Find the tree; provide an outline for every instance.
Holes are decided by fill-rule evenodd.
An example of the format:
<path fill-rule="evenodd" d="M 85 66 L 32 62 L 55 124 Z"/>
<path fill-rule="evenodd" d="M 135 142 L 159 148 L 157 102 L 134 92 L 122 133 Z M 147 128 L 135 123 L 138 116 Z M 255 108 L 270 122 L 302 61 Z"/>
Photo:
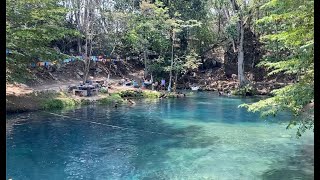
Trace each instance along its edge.
<path fill-rule="evenodd" d="M 67 9 L 60 5 L 59 6 L 59 1 L 55 0 L 38 1 L 34 1 L 24 0 L 18 2 L 7 0 L 6 7 L 7 10 L 6 15 L 6 47 L 20 53 L 27 58 L 30 58 L 36 56 L 40 56 L 44 58 L 49 57 L 53 53 L 57 52 L 50 46 L 50 42 L 64 37 L 69 34 L 74 35 L 78 33 L 71 29 L 66 28 L 64 19 L 67 13 Z"/>
<path fill-rule="evenodd" d="M 186 54 L 190 49 L 194 49 L 196 53 L 200 54 L 202 52 L 212 43 L 214 42 L 215 32 L 213 32 L 211 27 L 214 23 L 213 24 L 208 16 L 208 11 L 207 6 L 208 0 L 191 0 L 187 1 L 183 0 L 164 0 L 164 5 L 169 8 L 169 14 L 172 19 L 175 14 L 180 14 L 179 19 L 186 22 L 191 19 L 197 21 L 202 23 L 200 24 L 205 24 L 205 26 L 199 26 L 191 28 L 183 28 L 176 37 L 180 40 L 177 44 L 179 43 L 179 50 L 182 54 Z"/>
<path fill-rule="evenodd" d="M 254 112 L 261 111 L 263 116 L 274 115 L 283 110 L 292 112 L 295 117 L 288 126 L 288 128 L 294 125 L 299 125 L 297 133 L 298 136 L 307 129 L 313 128 L 313 115 L 314 87 L 314 51 L 313 47 L 314 43 L 314 18 L 313 14 L 314 6 L 314 0 L 309 0 L 305 1 L 301 0 L 290 0 L 286 1 L 272 0 L 261 6 L 261 10 L 265 11 L 267 15 L 263 17 L 256 22 L 262 34 L 261 40 L 265 42 L 267 50 L 270 44 L 278 44 L 280 49 L 283 53 L 279 56 L 272 50 L 265 55 L 265 60 L 259 64 L 271 70 L 269 75 L 281 73 L 296 77 L 296 83 L 284 87 L 273 91 L 274 96 L 252 104 L 245 104 L 240 107 L 245 107 Z M 281 27 L 274 26 L 275 22 L 281 24 Z"/>
<path fill-rule="evenodd" d="M 95 28 L 98 24 L 101 16 L 99 17 L 96 10 L 96 7 L 102 5 L 100 1 L 88 0 L 75 0 L 70 2 L 70 6 L 71 12 L 71 16 L 70 18 L 72 22 L 76 23 L 77 30 L 81 32 L 81 33 L 84 37 L 84 53 L 83 51 L 82 44 L 80 36 L 77 41 L 78 45 L 78 53 L 84 57 L 84 73 L 83 82 L 87 81 L 89 70 L 90 69 L 91 57 L 93 49 L 94 40 L 95 36 L 99 33 L 99 29 Z"/>
<path fill-rule="evenodd" d="M 216 16 L 217 21 L 218 25 L 217 31 L 219 39 L 223 41 L 227 37 L 231 42 L 234 53 L 237 53 L 238 67 L 238 76 L 239 86 L 242 87 L 249 83 L 245 76 L 244 61 L 245 61 L 244 56 L 244 44 L 245 40 L 244 38 L 245 28 L 252 28 L 250 25 L 256 11 L 256 7 L 260 4 L 254 0 L 247 1 L 249 0 L 213 0 L 210 5 L 212 13 Z"/>
<path fill-rule="evenodd" d="M 245 0 L 241 3 L 237 3 L 236 0 L 230 0 L 231 2 L 232 7 L 234 15 L 237 19 L 237 25 L 236 27 L 238 36 L 238 44 L 233 46 L 236 47 L 237 47 L 238 57 L 238 76 L 239 86 L 242 87 L 247 84 L 247 81 L 244 74 L 244 53 L 243 49 L 244 39 L 244 28 L 247 21 L 249 19 L 250 13 L 248 13 L 248 1 Z M 246 16 L 247 14 L 247 18 Z"/>
<path fill-rule="evenodd" d="M 177 13 L 176 13 L 174 18 L 172 18 L 168 19 L 166 23 L 168 24 L 170 28 L 171 46 L 171 64 L 169 70 L 170 74 L 169 76 L 169 80 L 168 91 L 171 91 L 172 84 L 173 70 L 177 69 L 178 68 L 174 66 L 178 63 L 175 63 L 174 52 L 174 48 L 175 44 L 178 39 L 177 37 L 176 39 L 177 34 L 183 30 L 183 28 L 190 28 L 197 27 L 201 26 L 201 23 L 195 20 L 191 20 L 185 21 L 177 18 L 181 15 Z M 175 82 L 174 84 L 176 85 L 177 78 L 178 74 L 178 71 L 176 71 Z M 176 89 L 175 87 L 174 89 Z"/>
<path fill-rule="evenodd" d="M 140 7 L 141 14 L 137 14 L 133 16 L 133 20 L 130 22 L 132 27 L 129 31 L 126 38 L 128 42 L 132 45 L 137 52 L 143 52 L 143 56 L 145 68 L 144 74 L 145 78 L 149 73 L 148 60 L 148 51 L 155 50 L 160 52 L 165 49 L 168 44 L 166 41 L 168 41 L 167 31 L 168 27 L 167 26 L 166 21 L 169 17 L 168 12 L 168 8 L 164 7 L 162 2 L 158 1 L 151 3 L 146 1 L 142 1 Z M 156 50 L 154 47 L 158 47 Z"/>
<path fill-rule="evenodd" d="M 14 53 L 15 57 L 13 58 L 7 57 L 8 69 L 11 65 L 15 64 L 14 68 L 11 68 L 12 71 L 19 69 L 26 71 L 26 67 L 30 63 L 40 59 L 57 59 L 65 56 L 54 49 L 51 45 L 53 41 L 64 38 L 66 36 L 76 36 L 80 34 L 73 29 L 66 26 L 65 18 L 68 11 L 58 0 L 47 0 L 43 1 L 37 0 L 23 0 L 19 1 L 7 0 L 6 3 L 6 47 Z"/>
<path fill-rule="evenodd" d="M 174 17 L 167 20 L 166 22 L 169 26 L 170 27 L 169 32 L 170 30 L 171 48 L 171 64 L 169 70 L 169 80 L 168 91 L 171 91 L 172 83 L 173 72 L 174 66 L 174 50 L 175 42 L 179 39 L 175 37 L 178 35 L 176 34 L 182 31 L 182 29 L 181 29 L 184 21 L 183 21 L 180 19 L 177 18 L 181 15 L 177 13 L 175 13 Z"/>
<path fill-rule="evenodd" d="M 198 54 L 195 53 L 193 49 L 191 52 L 186 55 L 185 55 L 181 57 L 177 57 L 175 63 L 174 67 L 175 75 L 174 87 L 173 88 L 174 92 L 176 91 L 176 87 L 177 83 L 178 75 L 183 74 L 185 74 L 190 71 L 197 69 L 201 63 Z"/>

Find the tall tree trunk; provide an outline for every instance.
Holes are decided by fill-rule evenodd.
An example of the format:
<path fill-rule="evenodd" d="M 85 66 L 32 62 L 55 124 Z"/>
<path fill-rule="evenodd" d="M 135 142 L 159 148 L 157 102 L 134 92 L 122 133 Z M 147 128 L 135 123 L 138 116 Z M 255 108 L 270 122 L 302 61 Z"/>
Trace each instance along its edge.
<path fill-rule="evenodd" d="M 81 40 L 79 36 L 77 39 L 78 52 L 80 56 L 82 52 L 81 45 Z"/>
<path fill-rule="evenodd" d="M 218 13 L 218 40 L 220 36 L 221 26 L 221 11 L 219 8 Z"/>
<path fill-rule="evenodd" d="M 84 82 L 86 82 L 88 78 L 88 75 L 90 67 L 90 56 L 91 50 L 88 49 L 88 46 L 93 43 L 90 42 L 91 34 L 90 36 L 91 28 L 91 19 L 92 13 L 91 8 L 92 2 L 89 1 L 91 0 L 87 0 L 85 10 L 85 27 L 86 25 L 85 32 L 85 51 L 85 61 L 84 59 L 85 65 L 84 78 Z"/>
<path fill-rule="evenodd" d="M 257 8 L 257 19 L 261 18 L 260 17 L 259 8 Z M 259 31 L 256 31 L 256 35 L 259 36 Z"/>
<path fill-rule="evenodd" d="M 173 92 L 176 92 L 177 85 L 178 73 L 177 71 L 175 74 L 175 78 L 173 88 Z"/>
<path fill-rule="evenodd" d="M 172 32 L 172 43 L 171 56 L 171 60 L 170 75 L 169 80 L 168 91 L 171 91 L 172 81 L 172 73 L 174 61 L 174 32 Z"/>
<path fill-rule="evenodd" d="M 84 58 L 85 65 L 84 78 L 84 82 L 86 82 L 88 78 L 89 69 L 90 63 L 90 58 L 88 54 L 88 37 L 86 37 L 85 50 L 85 60 Z"/>
<path fill-rule="evenodd" d="M 145 65 L 144 72 L 144 78 L 146 78 L 148 74 L 148 70 L 147 59 L 147 55 L 146 48 L 145 48 L 143 53 L 144 55 L 144 67 Z"/>
<path fill-rule="evenodd" d="M 234 53 L 237 52 L 237 47 L 234 39 L 232 37 L 232 45 Z"/>
<path fill-rule="evenodd" d="M 238 40 L 237 38 L 238 48 L 237 46 L 238 54 L 238 74 L 239 86 L 242 87 L 247 83 L 247 81 L 244 74 L 244 53 L 243 49 L 244 35 L 244 23 L 242 11 L 239 7 L 236 1 L 237 0 L 230 0 L 232 5 L 233 13 L 239 13 L 239 20 L 237 24 Z M 244 3 L 245 5 L 245 0 Z M 234 44 L 236 44 L 235 42 Z"/>
<path fill-rule="evenodd" d="M 230 15 L 228 9 L 224 6 L 223 5 L 223 10 L 228 21 L 230 21 Z"/>
<path fill-rule="evenodd" d="M 238 74 L 239 86 L 242 87 L 246 84 L 246 79 L 244 73 L 244 54 L 243 49 L 244 33 L 244 27 L 242 17 L 240 17 L 239 28 L 240 26 L 240 39 L 238 49 Z"/>

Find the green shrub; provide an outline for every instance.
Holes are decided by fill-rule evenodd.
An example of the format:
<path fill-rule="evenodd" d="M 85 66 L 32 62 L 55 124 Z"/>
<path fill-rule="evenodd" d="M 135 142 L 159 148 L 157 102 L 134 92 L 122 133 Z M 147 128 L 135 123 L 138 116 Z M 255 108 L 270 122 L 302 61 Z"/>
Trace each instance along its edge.
<path fill-rule="evenodd" d="M 124 101 L 120 95 L 121 94 L 115 93 L 111 94 L 110 95 L 110 96 L 100 99 L 97 101 L 101 104 L 108 104 L 119 103 L 123 103 Z"/>
<path fill-rule="evenodd" d="M 233 95 L 248 96 L 252 96 L 257 94 L 257 92 L 255 88 L 249 84 L 245 85 L 244 87 L 240 88 L 237 89 L 231 92 Z"/>
<path fill-rule="evenodd" d="M 159 98 L 161 95 L 161 93 L 157 91 L 143 91 L 142 94 L 143 97 L 148 98 Z"/>
<path fill-rule="evenodd" d="M 45 100 L 42 104 L 42 108 L 45 109 L 60 109 L 68 107 L 74 107 L 80 104 L 80 101 L 74 100 L 76 99 L 68 98 L 53 98 L 55 99 L 51 99 Z"/>
<path fill-rule="evenodd" d="M 141 92 L 136 91 L 132 90 L 127 90 L 119 92 L 119 95 L 122 97 L 139 97 L 143 96 Z"/>

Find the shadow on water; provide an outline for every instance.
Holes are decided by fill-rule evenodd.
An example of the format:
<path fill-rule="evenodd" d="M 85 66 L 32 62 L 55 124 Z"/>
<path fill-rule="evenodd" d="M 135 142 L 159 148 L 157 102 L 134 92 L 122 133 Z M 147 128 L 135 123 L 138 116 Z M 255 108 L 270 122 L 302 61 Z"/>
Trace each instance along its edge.
<path fill-rule="evenodd" d="M 307 177 L 311 175 L 306 173 L 302 170 L 297 170 L 299 169 L 294 170 L 294 169 L 283 168 L 281 169 L 275 169 L 265 172 L 263 176 L 262 177 L 263 180 L 277 180 L 281 179 L 298 180 L 312 180 L 314 179 L 313 175 L 312 177 Z"/>
<path fill-rule="evenodd" d="M 314 145 L 301 145 L 301 147 L 296 152 L 294 156 L 292 155 L 288 158 L 282 161 L 280 161 L 276 162 L 269 167 L 273 167 L 262 174 L 262 179 L 265 180 L 276 180 L 280 179 L 301 180 L 313 180 L 314 178 Z"/>
<path fill-rule="evenodd" d="M 72 179 L 94 179 L 98 176 L 106 176 L 116 178 L 123 178 L 137 174 L 141 174 L 140 178 L 147 178 L 159 174 L 158 179 L 165 174 L 168 156 L 167 151 L 172 148 L 202 148 L 219 143 L 219 137 L 214 138 L 203 135 L 201 126 L 175 127 L 166 123 L 159 117 L 153 115 L 141 114 L 141 112 L 128 112 L 127 107 L 121 107 L 117 109 L 102 107 L 87 106 L 75 110 L 64 112 L 54 112 L 71 118 L 55 116 L 46 113 L 26 114 L 17 119 L 29 119 L 24 126 L 17 124 L 11 123 L 10 128 L 11 134 L 7 138 L 15 139 L 15 143 L 11 141 L 7 142 L 8 159 L 7 164 L 7 171 L 12 178 L 35 179 L 63 179 L 63 175 L 48 176 L 48 174 L 58 174 L 53 171 L 58 170 L 65 173 L 66 176 Z M 143 175 L 143 171 L 151 166 L 158 167 L 163 167 L 163 170 L 156 169 L 150 173 Z M 114 128 L 102 125 L 89 123 L 91 121 L 126 128 L 124 129 Z M 13 165 L 17 163 L 27 165 L 27 168 L 23 168 Z M 71 119 L 73 118 L 81 118 L 81 120 Z M 98 163 L 103 167 L 96 167 Z M 15 151 L 16 147 L 19 151 Z"/>

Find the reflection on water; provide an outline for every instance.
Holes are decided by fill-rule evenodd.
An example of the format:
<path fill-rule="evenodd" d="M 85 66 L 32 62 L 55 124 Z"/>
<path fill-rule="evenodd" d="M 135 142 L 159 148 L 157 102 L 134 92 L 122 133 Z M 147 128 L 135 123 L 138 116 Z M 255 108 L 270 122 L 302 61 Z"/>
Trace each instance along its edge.
<path fill-rule="evenodd" d="M 245 98 L 220 97 L 209 93 L 197 93 L 193 97 L 182 99 L 171 99 L 147 101 L 143 100 L 131 107 L 122 106 L 117 109 L 99 106 L 89 106 L 69 111 L 57 111 L 53 113 L 69 117 L 56 116 L 43 112 L 30 113 L 7 116 L 7 178 L 18 179 L 158 179 L 313 179 L 313 132 L 308 132 L 300 139 L 295 139 L 295 130 L 286 130 L 286 120 L 291 117 L 284 114 L 275 119 L 260 120 L 258 114 L 248 113 L 244 110 L 236 107 L 243 102 L 253 102 L 257 99 Z"/>

